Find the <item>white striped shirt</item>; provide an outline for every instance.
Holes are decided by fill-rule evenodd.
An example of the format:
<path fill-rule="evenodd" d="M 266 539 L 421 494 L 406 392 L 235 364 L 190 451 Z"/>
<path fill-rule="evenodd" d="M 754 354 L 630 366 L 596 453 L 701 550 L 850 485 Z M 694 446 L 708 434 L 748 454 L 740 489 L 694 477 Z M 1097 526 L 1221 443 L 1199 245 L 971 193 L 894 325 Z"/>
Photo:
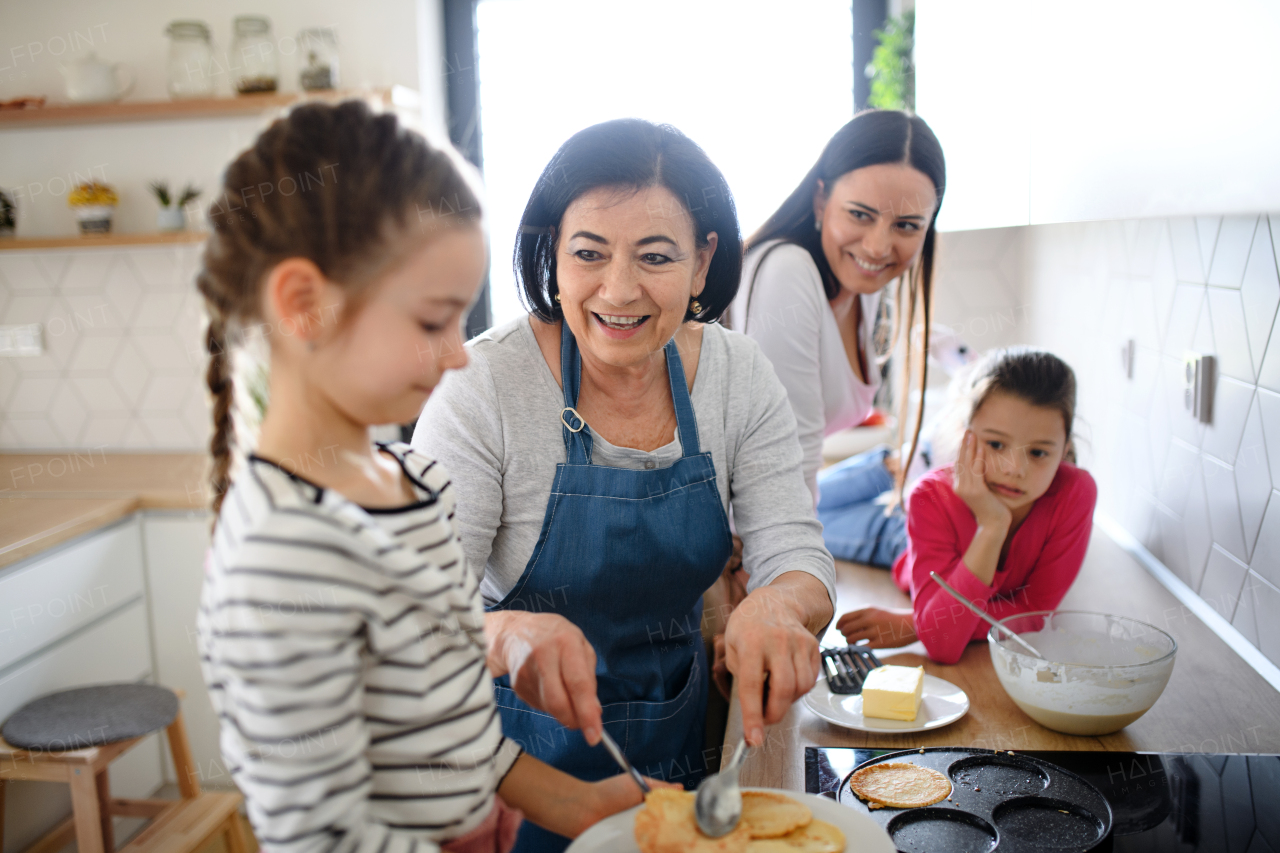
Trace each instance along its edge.
<path fill-rule="evenodd" d="M 521 751 L 502 735 L 485 660 L 482 611 L 476 573 L 468 571 L 454 519 L 455 499 L 447 476 L 434 461 L 400 443 L 384 448 L 399 461 L 421 500 L 397 509 L 367 509 L 255 456 L 226 495 L 209 555 L 198 623 L 204 677 L 222 722 L 221 750 L 234 780 L 246 797 L 249 817 L 264 850 L 299 853 L 425 853 L 479 825 L 492 807 L 494 791 Z"/>

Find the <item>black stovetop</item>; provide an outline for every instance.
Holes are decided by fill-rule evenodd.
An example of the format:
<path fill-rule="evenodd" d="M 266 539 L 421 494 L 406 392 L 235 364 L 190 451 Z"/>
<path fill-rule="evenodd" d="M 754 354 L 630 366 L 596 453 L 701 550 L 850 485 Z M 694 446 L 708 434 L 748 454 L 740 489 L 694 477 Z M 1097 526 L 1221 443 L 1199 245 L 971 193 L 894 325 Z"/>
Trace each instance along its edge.
<path fill-rule="evenodd" d="M 1112 836 L 1097 849 L 1128 853 L 1280 853 L 1280 755 L 1161 754 L 1090 751 L 1026 751 L 1021 753 L 1053 763 L 1085 778 L 1101 791 L 1113 808 L 1114 818 Z M 842 779 L 858 765 L 892 750 L 808 747 L 805 751 L 806 792 L 834 797 Z"/>

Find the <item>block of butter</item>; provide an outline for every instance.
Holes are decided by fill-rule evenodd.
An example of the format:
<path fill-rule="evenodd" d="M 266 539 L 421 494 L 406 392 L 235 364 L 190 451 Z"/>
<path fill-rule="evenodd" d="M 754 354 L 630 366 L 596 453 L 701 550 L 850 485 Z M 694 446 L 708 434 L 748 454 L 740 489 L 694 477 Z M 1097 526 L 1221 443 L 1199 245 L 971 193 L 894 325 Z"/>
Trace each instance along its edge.
<path fill-rule="evenodd" d="M 862 712 L 865 717 L 873 717 L 903 721 L 915 721 L 921 704 L 924 672 L 922 667 L 909 667 L 886 665 L 872 670 L 865 678 L 862 690 Z"/>

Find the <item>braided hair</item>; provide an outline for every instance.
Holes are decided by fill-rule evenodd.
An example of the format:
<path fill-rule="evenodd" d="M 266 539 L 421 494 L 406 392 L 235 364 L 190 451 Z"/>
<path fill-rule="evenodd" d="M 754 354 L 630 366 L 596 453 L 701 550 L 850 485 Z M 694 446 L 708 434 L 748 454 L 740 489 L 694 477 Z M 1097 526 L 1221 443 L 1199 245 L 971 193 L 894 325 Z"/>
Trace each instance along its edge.
<path fill-rule="evenodd" d="M 269 127 L 227 167 L 220 190 L 207 212 L 211 229 L 196 282 L 210 316 L 204 342 L 209 359 L 205 380 L 213 399 L 210 484 L 215 520 L 231 481 L 232 457 L 236 447 L 234 370 L 229 349 L 255 321 L 261 321 L 261 289 L 270 271 L 286 258 L 301 257 L 312 261 L 325 277 L 346 291 L 348 317 L 369 284 L 403 257 L 412 244 L 405 235 L 480 218 L 480 206 L 474 177 L 453 150 L 434 148 L 420 136 L 402 127 L 394 115 L 375 113 L 362 101 L 347 101 L 334 105 L 311 103 L 299 106 Z"/>

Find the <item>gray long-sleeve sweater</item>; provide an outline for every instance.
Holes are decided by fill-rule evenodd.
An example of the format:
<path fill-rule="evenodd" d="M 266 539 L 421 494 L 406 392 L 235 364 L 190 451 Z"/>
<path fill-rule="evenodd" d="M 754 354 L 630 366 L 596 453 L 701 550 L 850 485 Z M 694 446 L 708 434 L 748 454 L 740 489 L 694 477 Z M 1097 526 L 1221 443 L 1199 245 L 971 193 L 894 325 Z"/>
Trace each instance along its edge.
<path fill-rule="evenodd" d="M 452 473 L 463 548 L 473 569 L 484 571 L 480 590 L 487 606 L 499 602 L 519 579 L 532 554 L 541 529 L 557 464 L 567 461 L 560 420 L 564 394 L 543 357 L 527 317 L 486 332 L 469 344 L 470 363 L 464 370 L 449 372 L 426 404 L 411 444 L 437 459 Z M 750 577 L 749 590 L 767 584 L 784 572 L 802 570 L 821 580 L 835 604 L 834 563 L 825 548 L 804 476 L 795 422 L 785 390 L 754 340 L 712 324 L 705 327 L 692 398 L 702 451 L 712 453 L 721 500 L 744 544 L 744 566 Z M 593 433 L 593 464 L 638 469 L 671 465 L 682 453 L 679 438 L 652 452 L 616 447 Z"/>

